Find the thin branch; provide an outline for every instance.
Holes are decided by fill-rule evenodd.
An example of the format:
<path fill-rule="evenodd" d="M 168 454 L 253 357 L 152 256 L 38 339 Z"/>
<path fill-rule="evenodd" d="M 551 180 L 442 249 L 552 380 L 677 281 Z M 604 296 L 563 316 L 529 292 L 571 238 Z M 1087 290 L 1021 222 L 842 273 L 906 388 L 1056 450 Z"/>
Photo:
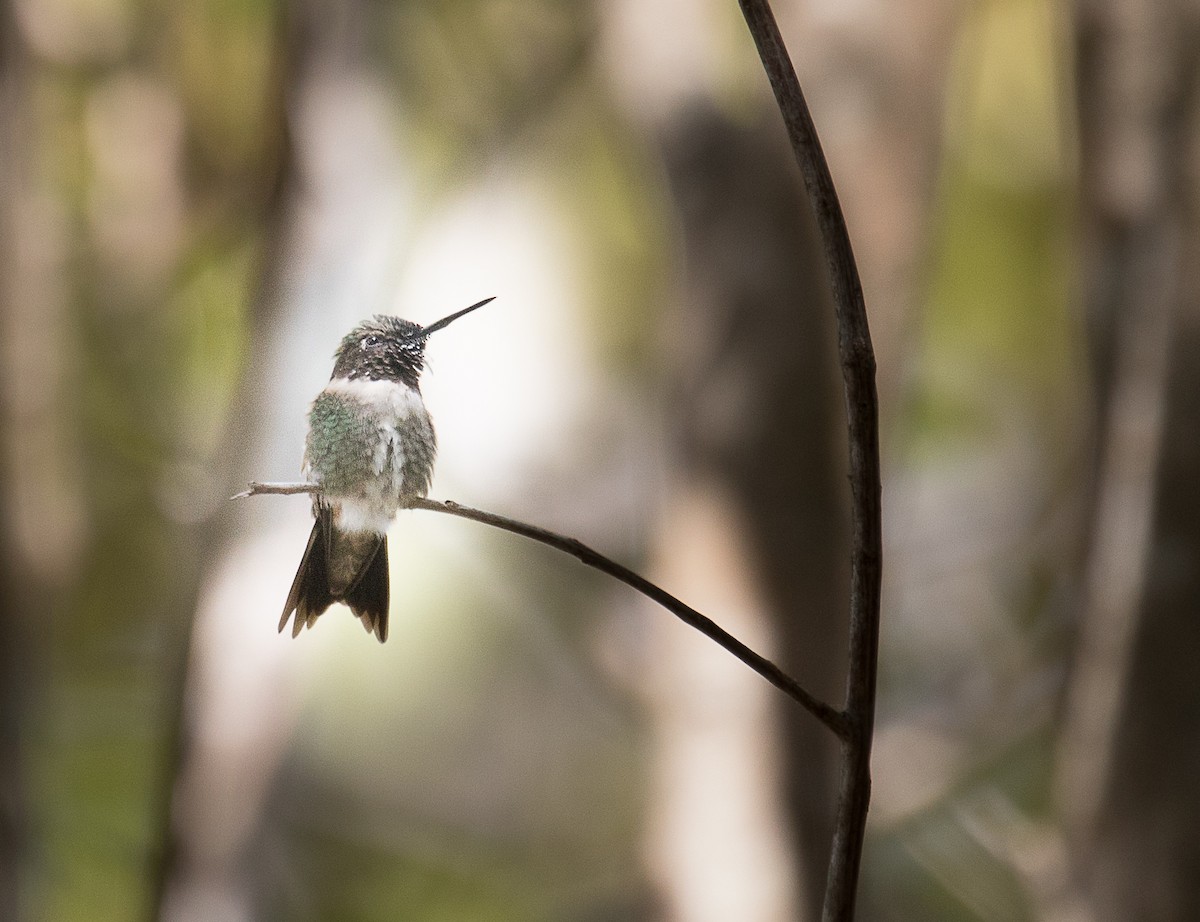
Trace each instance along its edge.
<path fill-rule="evenodd" d="M 796 701 L 841 738 L 846 738 L 849 728 L 843 714 L 813 696 L 775 664 L 757 653 L 709 619 L 650 581 L 577 540 L 510 518 L 447 501 L 417 499 L 410 502 L 409 508 L 445 513 L 491 526 L 539 542 L 573 556 L 581 562 L 626 584 L 657 603 L 687 624 L 711 639 L 750 668 Z M 239 499 L 257 495 L 319 493 L 320 485 L 309 483 L 273 483 L 251 482 L 248 489 L 232 498 Z"/>
<path fill-rule="evenodd" d="M 849 461 L 852 496 L 852 555 L 849 654 L 844 715 L 850 731 L 843 735 L 843 763 L 838 809 L 823 910 L 823 922 L 852 922 L 870 794 L 870 758 L 875 710 L 882 568 L 881 485 L 875 364 L 862 290 L 847 228 L 829 169 L 797 77 L 767 0 L 738 0 L 780 109 L 815 215 L 825 250 L 835 308 L 849 432 Z"/>
<path fill-rule="evenodd" d="M 622 582 L 656 602 L 687 624 L 708 637 L 764 678 L 795 700 L 839 736 L 844 736 L 848 729 L 842 714 L 813 696 L 775 664 L 757 653 L 706 617 L 645 578 L 578 541 L 513 519 L 450 502 L 423 499 L 415 502 L 413 508 L 447 513 L 511 532 L 542 543 L 575 557 L 581 562 Z"/>
<path fill-rule="evenodd" d="M 233 501 L 259 495 L 282 495 L 313 494 L 322 492 L 319 484 L 304 482 L 270 483 L 253 481 L 248 484 L 248 489 L 231 497 Z"/>

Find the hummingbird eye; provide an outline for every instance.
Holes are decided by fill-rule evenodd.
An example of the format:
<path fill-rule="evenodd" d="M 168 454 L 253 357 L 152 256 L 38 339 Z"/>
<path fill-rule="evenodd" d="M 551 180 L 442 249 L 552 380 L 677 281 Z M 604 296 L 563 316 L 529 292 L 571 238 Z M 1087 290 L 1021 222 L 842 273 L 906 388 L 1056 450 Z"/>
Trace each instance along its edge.
<path fill-rule="evenodd" d="M 367 336 L 363 339 L 361 344 L 364 349 L 380 346 L 381 340 L 377 335 L 372 334 Z"/>

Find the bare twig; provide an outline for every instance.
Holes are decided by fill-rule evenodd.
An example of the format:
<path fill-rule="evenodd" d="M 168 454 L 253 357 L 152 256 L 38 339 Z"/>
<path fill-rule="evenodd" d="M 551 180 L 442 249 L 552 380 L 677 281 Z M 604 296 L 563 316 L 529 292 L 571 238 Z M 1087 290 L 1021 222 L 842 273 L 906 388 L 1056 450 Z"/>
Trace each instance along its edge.
<path fill-rule="evenodd" d="M 823 910 L 823 922 L 851 922 L 853 915 L 870 794 L 870 758 L 875 709 L 882 567 L 881 534 L 881 488 L 875 362 L 859 276 L 837 194 L 806 101 L 767 0 L 738 0 L 781 112 L 812 205 L 825 249 L 837 319 L 839 347 L 848 417 L 850 478 L 852 491 L 852 558 L 849 657 L 844 715 L 849 731 L 841 736 L 843 764 L 838 809 Z"/>
<path fill-rule="evenodd" d="M 234 500 L 242 499 L 258 495 L 282 495 L 313 494 L 322 492 L 319 484 L 304 482 L 270 483 L 253 481 L 248 484 L 248 489 L 230 498 Z"/>
<path fill-rule="evenodd" d="M 842 714 L 813 696 L 775 664 L 757 653 L 709 619 L 650 581 L 577 540 L 510 518 L 447 501 L 416 499 L 409 502 L 409 508 L 445 513 L 495 527 L 539 542 L 573 556 L 585 565 L 611 576 L 650 598 L 684 622 L 707 636 L 750 668 L 796 701 L 840 737 L 845 737 L 849 729 Z M 232 498 L 239 499 L 257 495 L 319 493 L 320 486 L 310 483 L 273 483 L 251 482 L 248 489 Z"/>

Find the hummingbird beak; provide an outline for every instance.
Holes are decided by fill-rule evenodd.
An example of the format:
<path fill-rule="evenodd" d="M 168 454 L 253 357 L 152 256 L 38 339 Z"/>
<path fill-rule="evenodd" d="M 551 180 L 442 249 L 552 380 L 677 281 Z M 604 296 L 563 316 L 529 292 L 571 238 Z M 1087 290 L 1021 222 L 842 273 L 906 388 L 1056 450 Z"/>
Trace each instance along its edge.
<path fill-rule="evenodd" d="M 426 338 L 432 333 L 442 329 L 457 319 L 489 303 L 496 299 L 493 297 L 489 297 L 422 328 L 418 335 L 422 338 Z"/>

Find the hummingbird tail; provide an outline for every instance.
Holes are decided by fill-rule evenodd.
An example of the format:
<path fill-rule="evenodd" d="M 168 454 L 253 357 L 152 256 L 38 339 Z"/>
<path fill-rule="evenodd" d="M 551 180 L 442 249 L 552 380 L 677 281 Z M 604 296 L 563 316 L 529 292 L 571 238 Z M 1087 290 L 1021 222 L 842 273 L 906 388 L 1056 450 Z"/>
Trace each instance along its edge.
<path fill-rule="evenodd" d="M 328 539 L 329 515 L 323 511 L 317 516 L 302 559 L 292 584 L 279 624 L 278 631 L 282 633 L 291 615 L 295 613 L 292 636 L 296 638 L 305 626 L 311 627 L 318 616 L 326 610 L 335 600 L 329 587 L 328 564 Z"/>
<path fill-rule="evenodd" d="M 344 600 L 355 615 L 359 617 L 368 633 L 373 633 L 381 643 L 386 641 L 388 634 L 388 618 L 390 598 L 387 541 L 386 536 L 382 536 L 376 551 L 364 567 L 359 577 L 346 593 Z"/>
<path fill-rule="evenodd" d="M 304 627 L 312 627 L 318 617 L 334 602 L 344 602 L 362 622 L 365 628 L 382 642 L 386 641 L 388 633 L 389 585 L 386 537 L 336 531 L 333 525 L 331 509 L 321 505 L 279 623 L 279 632 L 283 631 L 294 612 L 292 636 L 296 638 Z M 338 565 L 331 570 L 331 549 Z M 334 590 L 331 577 L 336 577 L 340 589 Z"/>

